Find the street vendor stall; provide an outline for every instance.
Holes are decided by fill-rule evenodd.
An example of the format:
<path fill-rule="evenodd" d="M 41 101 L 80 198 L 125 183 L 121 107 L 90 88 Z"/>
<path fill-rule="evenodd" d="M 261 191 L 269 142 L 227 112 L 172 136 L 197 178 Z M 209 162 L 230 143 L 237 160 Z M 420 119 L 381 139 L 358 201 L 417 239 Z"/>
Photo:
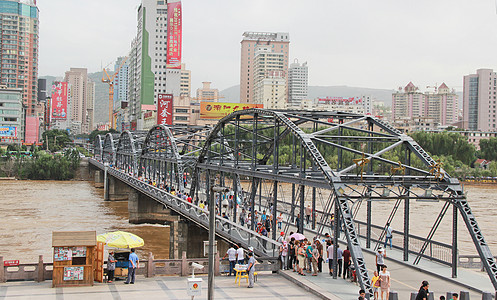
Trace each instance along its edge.
<path fill-rule="evenodd" d="M 131 233 L 122 231 L 116 231 L 103 234 L 97 235 L 97 241 L 103 243 L 109 247 L 113 248 L 117 248 L 115 251 L 114 257 L 116 261 L 115 268 L 114 277 L 118 278 L 120 277 L 124 278 L 128 276 L 129 254 L 130 254 L 129 249 L 134 248 L 140 247 L 144 245 L 143 239 Z"/>
<path fill-rule="evenodd" d="M 64 232 L 52 232 L 52 246 L 54 250 L 53 261 L 53 276 L 52 287 L 81 286 L 86 286 L 93 285 L 94 279 L 94 263 L 97 244 L 95 231 L 68 231 Z"/>

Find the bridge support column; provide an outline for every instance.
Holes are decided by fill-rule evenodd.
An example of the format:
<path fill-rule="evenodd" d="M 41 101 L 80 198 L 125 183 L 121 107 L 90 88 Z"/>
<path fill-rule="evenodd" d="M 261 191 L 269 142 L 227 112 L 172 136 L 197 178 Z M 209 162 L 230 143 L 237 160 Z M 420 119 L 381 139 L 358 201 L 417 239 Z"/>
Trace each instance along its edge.
<path fill-rule="evenodd" d="M 105 200 L 114 201 L 119 201 L 128 200 L 130 194 L 134 192 L 132 188 L 126 184 L 112 176 L 108 176 L 108 198 Z"/>
<path fill-rule="evenodd" d="M 180 253 L 187 252 L 188 244 L 188 223 L 178 218 L 178 220 L 168 222 L 171 228 L 170 233 L 170 249 L 169 253 L 170 259 L 180 259 Z"/>
<path fill-rule="evenodd" d="M 151 198 L 146 195 L 134 190 L 131 190 L 128 197 L 128 202 L 129 222 L 134 224 L 147 223 L 153 223 L 164 224 L 165 222 L 176 221 L 179 219 L 179 216 L 175 216 L 171 215 L 171 211 L 155 200 Z"/>
<path fill-rule="evenodd" d="M 102 170 L 95 170 L 94 179 L 95 183 L 95 187 L 98 188 L 103 188 L 104 186 L 104 175 Z"/>

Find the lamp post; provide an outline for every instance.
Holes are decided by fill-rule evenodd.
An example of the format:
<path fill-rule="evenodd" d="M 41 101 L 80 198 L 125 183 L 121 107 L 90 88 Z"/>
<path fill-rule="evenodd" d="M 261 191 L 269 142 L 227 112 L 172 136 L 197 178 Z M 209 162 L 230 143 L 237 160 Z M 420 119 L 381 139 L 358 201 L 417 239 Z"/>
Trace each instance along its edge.
<path fill-rule="evenodd" d="M 214 251 L 215 227 L 215 217 L 216 219 L 215 206 L 216 208 L 214 193 L 219 193 L 228 190 L 226 187 L 214 186 L 214 184 L 211 184 L 210 196 L 209 205 L 209 240 L 208 253 L 209 257 L 208 282 L 208 299 L 210 300 L 214 299 L 214 263 L 215 255 Z"/>

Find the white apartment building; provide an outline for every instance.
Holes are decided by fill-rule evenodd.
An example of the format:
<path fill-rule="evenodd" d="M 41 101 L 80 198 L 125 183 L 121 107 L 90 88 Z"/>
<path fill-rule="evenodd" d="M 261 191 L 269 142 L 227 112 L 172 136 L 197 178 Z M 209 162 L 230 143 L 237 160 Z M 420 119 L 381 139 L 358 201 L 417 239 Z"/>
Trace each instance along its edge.
<path fill-rule="evenodd" d="M 266 46 L 258 47 L 255 53 L 253 69 L 254 87 L 253 96 L 253 103 L 258 104 L 264 104 L 264 108 L 269 108 L 285 107 L 287 95 L 286 86 L 286 70 L 284 54 L 283 53 L 273 52 L 272 47 Z"/>
<path fill-rule="evenodd" d="M 294 106 L 299 106 L 301 101 L 308 97 L 308 69 L 307 62 L 300 64 L 296 58 L 294 62 L 290 65 L 288 72 L 288 105 L 293 107 Z"/>

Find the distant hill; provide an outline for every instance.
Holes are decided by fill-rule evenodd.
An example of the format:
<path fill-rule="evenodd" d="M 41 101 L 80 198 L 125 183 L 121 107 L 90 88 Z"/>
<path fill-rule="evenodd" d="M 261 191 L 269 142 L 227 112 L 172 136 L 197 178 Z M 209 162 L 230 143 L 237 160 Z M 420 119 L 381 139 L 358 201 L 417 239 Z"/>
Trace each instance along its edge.
<path fill-rule="evenodd" d="M 355 97 L 363 95 L 371 95 L 375 100 L 384 102 L 386 106 L 391 106 L 391 102 L 392 94 L 395 90 L 380 89 L 368 88 L 352 87 L 344 86 L 308 86 L 308 95 L 310 99 L 314 99 L 318 97 L 324 97 L 328 96 L 333 97 Z M 221 91 L 220 90 L 220 94 L 225 97 L 220 101 L 227 102 L 239 102 L 239 85 L 236 85 Z"/>

